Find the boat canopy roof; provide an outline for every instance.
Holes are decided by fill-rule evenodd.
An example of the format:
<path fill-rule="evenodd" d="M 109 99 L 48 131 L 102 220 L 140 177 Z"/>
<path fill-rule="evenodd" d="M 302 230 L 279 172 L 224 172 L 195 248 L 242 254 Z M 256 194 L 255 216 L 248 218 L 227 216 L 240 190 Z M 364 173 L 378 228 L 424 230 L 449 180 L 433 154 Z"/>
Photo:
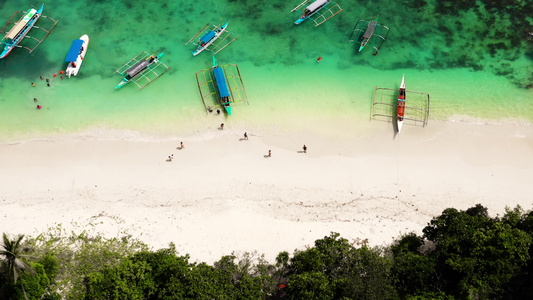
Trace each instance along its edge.
<path fill-rule="evenodd" d="M 75 62 L 77 59 L 81 49 L 84 42 L 83 40 L 79 39 L 73 41 L 70 49 L 66 57 L 65 61 L 70 62 Z"/>
<path fill-rule="evenodd" d="M 305 9 L 307 9 L 311 12 L 313 12 L 330 1 L 331 0 L 316 0 Z"/>
<path fill-rule="evenodd" d="M 147 68 L 150 63 L 148 60 L 143 60 L 138 62 L 133 66 L 125 72 L 132 78 L 134 77 L 145 69 Z"/>
<path fill-rule="evenodd" d="M 216 82 L 221 98 L 230 96 L 229 93 L 226 80 L 225 75 L 222 68 L 220 67 L 216 67 L 213 71 L 214 73 Z"/>
<path fill-rule="evenodd" d="M 201 37 L 200 40 L 201 42 L 206 43 L 210 41 L 215 35 L 215 32 L 214 31 L 210 31 L 208 32 Z"/>
<path fill-rule="evenodd" d="M 36 11 L 35 9 L 32 9 L 21 18 L 11 29 L 6 35 L 5 38 L 12 39 L 14 39 L 33 17 L 35 15 Z"/>

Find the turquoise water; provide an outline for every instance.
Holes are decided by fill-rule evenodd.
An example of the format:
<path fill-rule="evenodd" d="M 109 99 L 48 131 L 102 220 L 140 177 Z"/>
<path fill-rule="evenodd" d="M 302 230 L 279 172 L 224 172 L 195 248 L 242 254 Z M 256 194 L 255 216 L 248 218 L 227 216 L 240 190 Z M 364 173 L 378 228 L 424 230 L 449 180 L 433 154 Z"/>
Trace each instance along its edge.
<path fill-rule="evenodd" d="M 193 133 L 222 122 L 263 126 L 304 128 L 308 123 L 337 122 L 345 126 L 356 126 L 356 119 L 369 118 L 375 86 L 397 88 L 404 73 L 408 90 L 425 92 L 431 95 L 430 119 L 445 119 L 458 115 L 495 120 L 520 118 L 533 123 L 533 35 L 533 1 L 502 1 L 502 7 L 493 7 L 494 1 L 409 1 L 407 7 L 396 1 L 337 1 L 344 11 L 317 28 L 310 20 L 298 26 L 293 24 L 299 15 L 289 11 L 302 1 L 252 1 L 238 0 L 216 1 L 78 1 L 52 0 L 45 3 L 44 15 L 60 20 L 54 30 L 34 53 L 18 48 L 0 62 L 0 140 L 35 138 L 52 134 L 85 131 L 95 128 L 125 129 L 163 136 Z M 239 38 L 216 56 L 220 64 L 238 63 L 250 102 L 235 104 L 232 117 L 207 115 L 198 92 L 195 73 L 211 66 L 211 55 L 206 52 L 194 57 L 190 53 L 194 45 L 183 45 L 207 23 L 221 24 L 229 19 L 229 30 Z M 161 60 L 172 69 L 157 81 L 139 92 L 133 83 L 118 91 L 113 90 L 122 77 L 112 73 L 143 50 L 150 52 L 166 52 Z M 356 54 L 354 44 L 345 44 L 357 20 L 372 18 L 379 13 L 379 22 L 392 30 L 377 57 L 368 49 Z M 65 69 L 64 59 L 72 41 L 84 34 L 89 34 L 90 43 L 85 61 L 78 76 L 68 79 L 51 78 L 53 74 Z M 29 9 L 17 0 L 0 1 L 0 20 L 5 23 L 14 11 Z M 39 79 L 40 75 L 51 79 L 51 88 Z M 48 21 L 42 18 L 36 25 L 46 27 Z M 37 111 L 34 97 L 43 108 Z M 324 58 L 318 65 L 315 61 L 319 55 Z M 30 35 L 40 33 L 34 28 Z"/>

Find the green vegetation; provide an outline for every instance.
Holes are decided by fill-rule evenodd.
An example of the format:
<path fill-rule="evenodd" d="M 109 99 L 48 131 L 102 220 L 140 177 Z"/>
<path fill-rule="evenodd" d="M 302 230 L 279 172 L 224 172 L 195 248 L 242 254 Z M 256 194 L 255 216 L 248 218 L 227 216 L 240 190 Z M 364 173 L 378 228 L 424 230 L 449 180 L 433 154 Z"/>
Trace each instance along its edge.
<path fill-rule="evenodd" d="M 0 299 L 280 299 L 526 299 L 533 298 L 533 289 L 530 284 L 533 279 L 533 212 L 525 212 L 519 207 L 507 210 L 503 216 L 491 218 L 483 206 L 477 205 L 464 211 L 448 208 L 428 223 L 421 236 L 411 233 L 405 235 L 388 247 L 370 247 L 364 243 L 351 242 L 334 233 L 316 241 L 313 247 L 295 251 L 292 256 L 286 252 L 280 252 L 273 264 L 256 254 L 232 255 L 224 256 L 212 265 L 190 262 L 189 255 L 179 255 L 173 243 L 168 248 L 152 251 L 141 242 L 128 238 L 108 240 L 73 234 L 65 236 L 56 231 L 24 240 L 24 235 L 10 239 L 5 233 L 0 248 Z"/>

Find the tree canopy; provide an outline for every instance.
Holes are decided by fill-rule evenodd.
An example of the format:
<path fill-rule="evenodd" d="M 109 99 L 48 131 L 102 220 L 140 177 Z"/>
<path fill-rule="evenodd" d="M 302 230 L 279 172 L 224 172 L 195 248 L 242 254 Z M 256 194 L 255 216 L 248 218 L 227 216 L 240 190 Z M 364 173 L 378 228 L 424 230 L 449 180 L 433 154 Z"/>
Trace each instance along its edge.
<path fill-rule="evenodd" d="M 154 251 L 137 241 L 128 238 L 108 240 L 85 235 L 59 236 L 52 234 L 44 234 L 36 238 L 24 239 L 21 235 L 11 241 L 4 233 L 4 241 L 0 248 L 0 299 L 139 299 L 408 299 L 533 299 L 531 283 L 533 279 L 533 212 L 525 212 L 519 207 L 507 210 L 503 216 L 490 217 L 485 207 L 478 205 L 463 211 L 452 208 L 445 209 L 442 214 L 431 219 L 420 235 L 413 233 L 405 234 L 389 246 L 370 247 L 366 244 L 348 240 L 333 232 L 329 235 L 315 241 L 313 246 L 295 250 L 293 254 L 281 251 L 272 264 L 256 253 L 234 253 L 222 257 L 212 265 L 190 261 L 190 256 L 177 253 L 173 243 L 167 248 Z"/>

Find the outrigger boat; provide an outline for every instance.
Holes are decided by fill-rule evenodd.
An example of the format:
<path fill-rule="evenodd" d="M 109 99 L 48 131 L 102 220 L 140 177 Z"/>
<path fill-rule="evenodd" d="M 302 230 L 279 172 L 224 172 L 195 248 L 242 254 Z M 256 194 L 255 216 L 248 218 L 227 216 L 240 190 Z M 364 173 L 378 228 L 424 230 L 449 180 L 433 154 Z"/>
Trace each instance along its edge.
<path fill-rule="evenodd" d="M 401 83 L 399 88 L 395 88 L 375 87 L 372 108 L 372 119 L 383 121 L 385 120 L 389 120 L 396 123 L 397 134 L 401 132 L 402 126 L 406 124 L 411 125 L 418 125 L 427 126 L 429 118 L 430 96 L 428 93 L 406 90 L 405 85 L 405 77 L 403 74 Z M 406 105 L 406 98 L 409 93 L 409 106 Z"/>
<path fill-rule="evenodd" d="M 219 92 L 221 104 L 227 113 L 231 116 L 230 97 L 228 86 L 226 81 L 226 77 L 224 71 L 218 64 L 214 55 L 213 57 L 213 69 L 215 84 Z"/>
<path fill-rule="evenodd" d="M 307 5 L 311 0 L 306 0 L 300 4 L 290 11 L 292 12 L 297 11 L 301 13 L 301 16 L 293 23 L 298 25 L 304 22 L 305 20 L 310 19 L 316 23 L 315 27 L 323 23 L 335 15 L 341 12 L 342 8 L 330 0 L 314 0 L 311 4 Z M 320 12 L 322 9 L 326 9 L 322 13 Z M 305 6 L 302 12 L 300 9 Z"/>
<path fill-rule="evenodd" d="M 386 26 L 377 23 L 378 15 L 371 21 L 360 20 L 356 23 L 348 41 L 348 42 L 354 42 L 359 44 L 359 48 L 358 52 L 361 52 L 370 42 L 370 46 L 374 48 L 376 51 L 373 55 L 377 55 L 389 32 L 389 28 Z M 352 38 L 357 31 L 357 35 L 353 41 Z"/>
<path fill-rule="evenodd" d="M 160 60 L 164 53 L 163 52 L 156 56 L 147 53 L 149 52 L 143 51 L 120 68 L 114 72 L 124 76 L 123 80 L 114 89 L 119 89 L 131 81 L 133 82 L 141 89 L 156 80 L 170 69 L 163 63 Z M 142 80 L 146 80 L 146 84 L 142 85 L 138 83 Z M 160 66 L 164 66 L 164 71 L 158 72 Z M 149 76 L 155 76 L 151 80 Z"/>
<path fill-rule="evenodd" d="M 226 23 L 218 27 L 218 26 L 212 24 L 208 24 L 201 29 L 194 37 L 185 44 L 194 43 L 197 47 L 196 51 L 191 51 L 192 55 L 195 56 L 205 50 L 211 51 L 214 55 L 234 41 L 237 37 L 232 33 L 226 30 L 228 26 L 229 20 Z M 227 43 L 221 47 L 219 45 L 224 42 Z M 231 41 L 227 41 L 228 37 L 232 37 Z M 203 33 L 203 34 L 198 41 L 198 36 Z M 218 43 L 214 42 L 221 37 Z M 211 27 L 212 28 L 206 31 L 207 27 Z M 214 50 L 210 49 L 211 45 Z"/>
<path fill-rule="evenodd" d="M 397 112 L 397 121 L 398 133 L 400 133 L 402 128 L 404 118 L 405 110 L 406 92 L 405 87 L 404 76 L 403 74 L 400 87 L 398 99 Z"/>
<path fill-rule="evenodd" d="M 228 25 L 229 21 L 226 22 L 226 23 L 214 31 L 211 30 L 204 34 L 200 39 L 198 47 L 195 51 L 191 51 L 194 57 L 195 56 L 202 52 L 204 50 L 216 40 L 226 29 Z"/>
<path fill-rule="evenodd" d="M 229 64 L 221 66 L 216 61 L 215 56 L 213 56 L 213 68 L 202 70 L 196 73 L 196 75 L 199 91 L 207 113 L 211 112 L 215 109 L 213 108 L 222 106 L 225 111 L 230 115 L 232 114 L 231 105 L 241 101 L 244 101 L 248 103 L 245 89 L 238 66 L 234 64 Z"/>
<path fill-rule="evenodd" d="M 73 41 L 65 60 L 68 64 L 66 71 L 66 76 L 71 77 L 71 75 L 77 76 L 78 73 L 85 58 L 89 42 L 89 38 L 87 34 L 85 34 L 78 39 Z"/>
<path fill-rule="evenodd" d="M 4 37 L 0 43 L 1 44 L 5 44 L 4 50 L 0 56 L 0 59 L 6 57 L 19 43 L 27 34 L 32 28 L 40 17 L 44 8 L 44 3 L 39 10 L 31 8 L 11 29 Z"/>

